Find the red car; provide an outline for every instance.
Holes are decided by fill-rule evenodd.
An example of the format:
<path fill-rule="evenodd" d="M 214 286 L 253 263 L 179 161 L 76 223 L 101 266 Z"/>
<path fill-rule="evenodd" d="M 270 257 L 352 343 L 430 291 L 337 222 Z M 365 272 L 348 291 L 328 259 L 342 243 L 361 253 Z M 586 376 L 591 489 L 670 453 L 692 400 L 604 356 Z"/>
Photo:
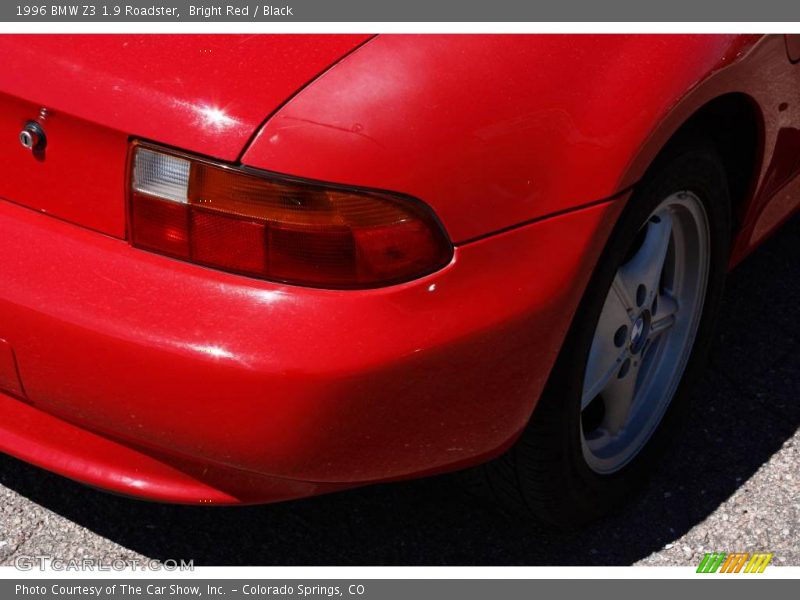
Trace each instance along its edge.
<path fill-rule="evenodd" d="M 715 35 L 610 35 L 26 36 L 2 35 L 0 50 L 0 450 L 71 478 L 115 492 L 167 502 L 225 504 L 270 502 L 489 463 L 472 474 L 506 501 L 555 524 L 575 524 L 597 517 L 617 505 L 645 477 L 687 410 L 687 391 L 708 349 L 726 272 L 800 207 L 800 43 L 797 36 Z"/>

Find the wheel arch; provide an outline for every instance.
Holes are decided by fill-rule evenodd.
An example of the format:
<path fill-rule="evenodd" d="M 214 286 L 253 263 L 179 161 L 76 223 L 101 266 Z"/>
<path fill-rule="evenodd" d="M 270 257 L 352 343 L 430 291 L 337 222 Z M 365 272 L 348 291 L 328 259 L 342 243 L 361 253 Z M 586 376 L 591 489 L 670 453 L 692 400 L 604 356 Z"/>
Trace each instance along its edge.
<path fill-rule="evenodd" d="M 723 161 L 730 190 L 732 224 L 734 237 L 739 230 L 750 203 L 755 196 L 758 178 L 764 158 L 764 133 L 765 127 L 763 113 L 756 99 L 744 92 L 726 92 L 700 103 L 693 111 L 675 110 L 682 115 L 677 119 L 666 119 L 662 127 L 653 133 L 643 145 L 623 179 L 630 186 L 642 179 L 650 169 L 656 168 L 661 158 L 688 137 L 704 137 L 713 143 Z"/>

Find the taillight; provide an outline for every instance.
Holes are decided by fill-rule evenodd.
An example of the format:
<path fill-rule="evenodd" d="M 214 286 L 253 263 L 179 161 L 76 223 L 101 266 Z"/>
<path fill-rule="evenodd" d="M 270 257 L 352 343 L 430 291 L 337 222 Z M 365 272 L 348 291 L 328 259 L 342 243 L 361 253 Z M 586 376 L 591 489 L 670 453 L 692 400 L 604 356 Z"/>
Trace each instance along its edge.
<path fill-rule="evenodd" d="M 445 234 L 428 209 L 415 200 L 381 192 L 369 192 L 295 180 L 268 173 L 223 164 L 135 142 L 130 163 L 130 239 L 133 246 L 219 269 L 265 279 L 321 287 L 346 288 L 378 286 L 409 280 L 443 267 L 452 257 L 452 248 Z"/>

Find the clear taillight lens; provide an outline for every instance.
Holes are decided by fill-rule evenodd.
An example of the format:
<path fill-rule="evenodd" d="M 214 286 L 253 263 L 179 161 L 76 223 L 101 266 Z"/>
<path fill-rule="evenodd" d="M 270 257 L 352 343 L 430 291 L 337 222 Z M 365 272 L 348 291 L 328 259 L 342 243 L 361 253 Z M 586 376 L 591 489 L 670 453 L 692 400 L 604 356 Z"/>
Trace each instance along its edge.
<path fill-rule="evenodd" d="M 344 288 L 380 286 L 408 280 L 431 272 L 445 265 L 452 257 L 452 247 L 443 230 L 428 210 L 417 201 L 381 192 L 366 192 L 305 182 L 226 165 L 138 143 L 132 146 L 130 177 L 130 240 L 134 246 L 228 271 L 278 281 L 321 287 Z"/>

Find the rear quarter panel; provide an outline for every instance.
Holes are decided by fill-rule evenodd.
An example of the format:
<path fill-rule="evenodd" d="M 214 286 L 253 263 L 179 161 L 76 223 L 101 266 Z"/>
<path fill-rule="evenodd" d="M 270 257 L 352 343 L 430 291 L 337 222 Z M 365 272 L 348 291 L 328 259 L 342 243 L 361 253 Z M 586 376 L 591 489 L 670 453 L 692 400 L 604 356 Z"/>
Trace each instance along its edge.
<path fill-rule="evenodd" d="M 782 168 L 780 189 L 794 178 L 794 165 L 786 166 L 786 155 L 797 149 L 785 131 L 798 125 L 798 68 L 789 62 L 782 36 L 734 35 L 603 35 L 467 36 L 381 35 L 353 53 L 290 101 L 266 123 L 242 158 L 243 162 L 256 167 L 323 180 L 400 191 L 428 202 L 441 218 L 454 242 L 461 243 L 516 225 L 607 198 L 636 184 L 673 133 L 696 111 L 715 97 L 732 92 L 744 94 L 756 104 L 763 136 L 757 178 L 739 216 L 741 228 L 733 258 L 741 257 L 797 207 L 794 194 L 775 200 L 776 187 L 765 182 L 768 171 Z"/>

